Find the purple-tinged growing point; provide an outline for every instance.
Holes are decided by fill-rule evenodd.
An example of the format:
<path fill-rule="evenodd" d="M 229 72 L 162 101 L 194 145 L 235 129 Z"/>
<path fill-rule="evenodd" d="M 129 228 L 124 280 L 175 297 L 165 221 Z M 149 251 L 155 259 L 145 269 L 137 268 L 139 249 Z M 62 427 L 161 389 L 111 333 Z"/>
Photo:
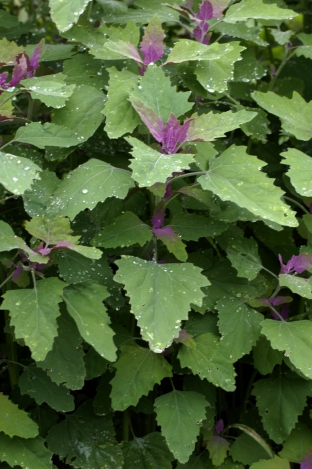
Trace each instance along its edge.
<path fill-rule="evenodd" d="M 304 459 L 302 460 L 300 465 L 300 469 L 312 469 L 312 449 L 309 449 L 305 455 Z"/>
<path fill-rule="evenodd" d="M 173 341 L 176 343 L 182 343 L 188 340 L 192 339 L 193 335 L 190 334 L 183 329 L 179 331 L 179 335 L 178 338 L 174 338 Z"/>
<path fill-rule="evenodd" d="M 193 32 L 194 36 L 197 40 L 199 42 L 207 45 L 209 41 L 209 37 L 205 34 L 208 32 L 209 26 L 207 22 L 208 20 L 213 18 L 213 8 L 211 2 L 207 0 L 204 0 L 200 6 L 200 12 L 195 14 L 195 18 L 200 21 L 198 25 L 194 30 Z"/>
<path fill-rule="evenodd" d="M 179 237 L 175 231 L 169 226 L 165 226 L 167 227 L 155 229 L 157 228 L 152 228 L 152 231 L 158 239 L 162 240 L 166 240 L 167 239 L 174 242 L 175 240 L 179 239 Z"/>
<path fill-rule="evenodd" d="M 224 424 L 223 419 L 221 419 L 216 423 L 215 428 L 215 430 L 217 434 L 217 435 L 221 435 L 220 434 L 224 429 Z"/>
<path fill-rule="evenodd" d="M 279 305 L 292 302 L 292 298 L 288 296 L 277 296 L 275 297 L 270 299 L 262 297 L 263 298 L 259 298 L 259 302 L 260 300 L 264 306 L 269 305 L 275 306 L 279 306 Z"/>
<path fill-rule="evenodd" d="M 162 58 L 164 51 L 164 42 L 163 44 L 164 36 L 164 32 L 161 26 L 161 21 L 159 17 L 154 16 L 145 30 L 143 38 L 140 44 L 141 51 L 144 57 L 144 64 L 148 65 L 157 61 Z"/>
<path fill-rule="evenodd" d="M 204 21 L 206 21 L 213 18 L 213 7 L 210 1 L 206 0 L 204 0 L 200 6 L 200 11 L 194 16 L 198 19 Z"/>
<path fill-rule="evenodd" d="M 181 125 L 179 120 L 172 114 L 171 114 L 166 124 L 164 133 L 163 142 L 163 148 L 166 154 L 176 154 L 180 147 L 185 141 L 187 137 L 187 133 L 192 119 L 187 120 L 184 124 Z"/>
<path fill-rule="evenodd" d="M 8 72 L 4 72 L 0 74 L 0 87 L 4 89 L 8 88 L 9 86 L 6 82 L 8 76 Z"/>
<path fill-rule="evenodd" d="M 146 107 L 138 98 L 134 97 L 130 97 L 131 104 L 140 116 L 145 125 L 147 126 L 150 132 L 157 142 L 162 142 L 164 137 L 164 126 L 161 118 L 151 109 Z"/>
<path fill-rule="evenodd" d="M 279 315 L 281 316 L 283 320 L 286 320 L 289 316 L 289 309 L 287 304 L 283 304 L 280 309 L 279 311 Z M 273 311 L 271 311 L 272 316 L 275 320 L 279 321 L 282 319 Z"/>
<path fill-rule="evenodd" d="M 151 220 L 154 229 L 158 229 L 162 227 L 164 221 L 165 215 L 165 207 L 164 205 L 160 203 L 155 209 Z"/>
<path fill-rule="evenodd" d="M 31 58 L 29 58 L 30 72 L 32 72 L 32 73 L 37 69 L 39 68 L 39 62 L 41 55 L 43 51 L 44 42 L 43 41 L 39 41 L 41 42 L 35 47 L 33 54 Z"/>
<path fill-rule="evenodd" d="M 312 268 L 312 254 L 303 253 L 296 256 L 292 256 L 290 260 L 286 263 L 288 264 L 283 264 L 282 256 L 279 254 L 278 256 L 281 267 L 281 269 L 280 273 L 283 274 L 289 274 L 295 272 L 299 274 L 300 274 L 304 271 L 309 269 Z"/>

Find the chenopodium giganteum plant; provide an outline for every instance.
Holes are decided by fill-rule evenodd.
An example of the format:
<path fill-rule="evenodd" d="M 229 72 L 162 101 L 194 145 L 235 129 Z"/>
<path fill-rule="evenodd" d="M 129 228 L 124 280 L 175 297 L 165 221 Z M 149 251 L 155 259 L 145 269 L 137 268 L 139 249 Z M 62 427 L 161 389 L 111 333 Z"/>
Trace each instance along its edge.
<path fill-rule="evenodd" d="M 0 94 L 1 136 L 1 275 L 3 327 L 1 346 L 0 445 L 1 468 L 158 469 L 182 468 L 261 469 L 312 468 L 312 434 L 311 411 L 312 381 L 312 145 L 312 48 L 311 3 L 263 0 L 163 2 L 159 0 L 61 2 L 49 0 L 50 17 L 44 1 L 37 9 L 23 7 L 24 24 L 18 21 L 19 7 L 3 3 L 0 11 L 1 55 Z"/>

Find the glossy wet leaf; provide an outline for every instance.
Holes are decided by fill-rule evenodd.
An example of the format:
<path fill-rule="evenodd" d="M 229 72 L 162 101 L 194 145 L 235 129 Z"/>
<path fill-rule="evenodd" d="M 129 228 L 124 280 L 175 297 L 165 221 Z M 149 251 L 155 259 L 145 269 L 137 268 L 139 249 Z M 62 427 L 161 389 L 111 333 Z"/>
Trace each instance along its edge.
<path fill-rule="evenodd" d="M 294 148 L 290 148 L 285 152 L 281 153 L 281 156 L 284 158 L 283 163 L 289 165 L 289 169 L 287 173 L 293 185 L 298 193 L 306 197 L 312 197 L 312 187 L 311 183 L 312 173 L 312 161 L 311 157 L 301 151 Z M 304 171 L 301 169 L 304 168 Z"/>
<path fill-rule="evenodd" d="M 287 459 L 283 459 L 276 455 L 273 456 L 275 457 L 271 460 L 259 460 L 261 461 L 255 463 L 250 466 L 250 469 L 290 469 L 290 465 L 288 460 Z"/>
<path fill-rule="evenodd" d="M 171 367 L 164 357 L 151 351 L 147 348 L 138 347 L 137 345 L 123 345 L 121 348 L 121 354 L 114 366 L 117 370 L 115 375 L 111 382 L 112 388 L 111 396 L 113 409 L 123 411 L 131 405 L 136 405 L 142 395 L 147 395 L 150 390 L 152 390 L 155 384 L 159 384 L 163 378 L 172 376 Z"/>
<path fill-rule="evenodd" d="M 26 190 L 31 188 L 33 181 L 40 178 L 40 174 L 41 168 L 36 164 L 27 158 L 21 157 L 8 153 L 0 152 L 0 183 L 9 191 L 16 195 L 23 194 Z"/>
<path fill-rule="evenodd" d="M 27 439 L 30 438 L 35 438 L 38 434 L 38 425 L 28 415 L 24 410 L 19 409 L 17 405 L 11 401 L 8 397 L 2 393 L 0 393 L 0 430 L 10 437 L 16 436 Z"/>
<path fill-rule="evenodd" d="M 2 433 L 0 435 L 0 457 L 1 461 L 7 461 L 10 467 L 19 466 L 23 469 L 28 469 L 32 467 L 38 469 L 52 469 L 52 452 L 46 448 L 44 439 L 40 437 L 29 439 L 25 439 L 17 437 L 10 438 Z"/>
<path fill-rule="evenodd" d="M 14 249 L 19 249 L 26 253 L 28 258 L 33 262 L 44 263 L 48 262 L 48 259 L 44 259 L 41 255 L 32 250 L 25 242 L 22 238 L 16 236 L 10 225 L 0 219 L 0 251 L 10 251 Z"/>
<path fill-rule="evenodd" d="M 257 370 L 263 375 L 271 373 L 276 365 L 280 365 L 283 360 L 283 356 L 282 352 L 273 349 L 269 341 L 265 337 L 261 335 L 258 340 L 257 344 L 253 348 L 253 355 L 254 365 Z"/>
<path fill-rule="evenodd" d="M 280 8 L 276 5 L 271 3 L 269 9 L 266 3 L 262 0 L 243 0 L 237 4 L 233 5 L 228 9 L 224 18 L 224 21 L 230 23 L 235 23 L 239 21 L 245 21 L 251 18 L 254 19 L 264 19 L 280 21 L 293 18 L 297 16 L 297 13 L 290 9 Z"/>
<path fill-rule="evenodd" d="M 65 283 L 56 278 L 51 277 L 37 281 L 34 288 L 30 289 L 16 290 L 9 290 L 3 295 L 4 301 L 2 307 L 10 311 L 11 323 L 15 328 L 15 334 L 17 338 L 23 338 L 26 344 L 31 350 L 33 359 L 38 360 L 44 360 L 49 350 L 52 349 L 54 337 L 57 337 L 57 328 L 56 319 L 60 314 L 59 308 L 58 304 L 62 301 L 61 296 Z"/>
<path fill-rule="evenodd" d="M 47 170 L 45 170 L 40 172 L 40 179 L 35 180 L 32 184 L 31 187 L 24 192 L 23 197 L 24 207 L 27 213 L 32 217 L 45 215 L 46 209 L 50 202 L 53 193 L 56 189 L 60 183 L 60 181 L 54 173 Z"/>
<path fill-rule="evenodd" d="M 188 460 L 194 448 L 196 439 L 200 429 L 200 424 L 205 417 L 205 408 L 208 404 L 204 396 L 196 392 L 179 391 L 175 390 L 157 398 L 155 401 L 155 409 L 157 416 L 157 422 L 161 427 L 161 434 L 165 437 L 168 447 L 178 461 L 182 463 Z"/>
<path fill-rule="evenodd" d="M 40 77 L 35 77 L 27 79 L 22 80 L 21 84 L 29 91 L 33 99 L 38 99 L 42 102 L 47 105 L 55 108 L 59 108 L 64 106 L 66 101 L 72 94 L 74 90 L 75 86 L 74 84 L 66 86 L 65 80 L 66 76 L 61 73 Z"/>
<path fill-rule="evenodd" d="M 64 2 L 60 2 L 57 0 L 50 0 L 49 3 L 51 14 L 52 19 L 56 24 L 58 28 L 61 32 L 65 32 L 72 27 L 74 23 L 77 23 L 79 17 L 84 11 L 88 4 L 90 0 L 71 0 Z"/>
<path fill-rule="evenodd" d="M 312 278 L 305 279 L 305 278 L 294 276 L 296 275 L 286 274 L 280 274 L 279 279 L 280 277 L 280 285 L 289 288 L 292 292 L 300 295 L 305 298 L 312 299 Z"/>
<path fill-rule="evenodd" d="M 31 123 L 19 128 L 15 136 L 14 140 L 22 143 L 31 144 L 41 149 L 49 146 L 62 147 L 68 147 L 78 145 L 81 139 L 79 135 L 72 130 L 66 127 L 65 125 L 46 122 L 42 125 L 38 122 L 33 122 Z"/>
<path fill-rule="evenodd" d="M 122 447 L 124 458 L 124 469 L 131 469 L 139 464 L 143 467 L 151 469 L 171 469 L 171 462 L 174 458 L 168 448 L 164 438 L 160 433 L 152 432 L 142 438 L 134 438 L 131 442 L 122 442 Z"/>
<path fill-rule="evenodd" d="M 221 233 L 226 230 L 227 225 L 225 223 L 216 221 L 210 218 L 194 214 L 179 213 L 173 217 L 169 225 L 180 235 L 182 239 L 189 241 L 190 240 L 197 241 L 201 237 L 213 237 Z"/>
<path fill-rule="evenodd" d="M 105 287 L 92 281 L 86 281 L 79 284 L 69 286 L 64 289 L 63 297 L 69 313 L 75 321 L 79 331 L 84 340 L 95 348 L 100 355 L 110 361 L 115 361 L 116 355 L 116 348 L 112 338 L 115 332 L 109 327 L 110 320 L 102 301 L 109 295 Z"/>
<path fill-rule="evenodd" d="M 127 296 L 129 296 L 133 314 L 136 316 L 143 338 L 148 341 L 151 349 L 155 352 L 159 353 L 171 343 L 173 338 L 178 335 L 181 320 L 186 319 L 191 303 L 201 305 L 203 294 L 201 288 L 209 284 L 208 280 L 200 273 L 201 269 L 191 264 L 159 264 L 128 256 L 115 262 L 119 269 L 115 276 L 115 281 L 124 284 Z"/>

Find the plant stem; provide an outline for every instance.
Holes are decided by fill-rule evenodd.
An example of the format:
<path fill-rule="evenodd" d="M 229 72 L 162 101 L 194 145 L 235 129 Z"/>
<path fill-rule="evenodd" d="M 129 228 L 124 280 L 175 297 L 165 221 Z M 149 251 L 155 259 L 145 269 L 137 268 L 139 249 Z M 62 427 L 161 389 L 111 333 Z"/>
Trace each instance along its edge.
<path fill-rule="evenodd" d="M 301 204 L 294 199 L 287 196 L 282 196 L 282 198 L 291 202 L 295 205 L 302 209 L 306 214 L 311 215 L 309 211 Z"/>

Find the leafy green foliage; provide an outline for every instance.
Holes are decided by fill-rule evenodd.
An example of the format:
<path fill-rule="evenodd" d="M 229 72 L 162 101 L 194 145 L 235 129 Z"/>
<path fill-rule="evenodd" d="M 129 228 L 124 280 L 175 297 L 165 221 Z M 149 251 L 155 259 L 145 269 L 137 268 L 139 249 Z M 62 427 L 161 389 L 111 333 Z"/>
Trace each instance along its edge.
<path fill-rule="evenodd" d="M 1 426 L 1 432 L 3 432 L 7 435 L 11 437 L 16 436 L 23 438 L 35 438 L 38 434 L 38 427 L 32 419 L 28 417 L 27 413 L 19 409 L 14 403 L 9 400 L 7 396 L 1 393 L 0 396 L 0 404 Z"/>
<path fill-rule="evenodd" d="M 124 442 L 122 447 L 124 459 L 124 468 L 129 469 L 139 463 L 143 467 L 147 467 L 151 469 L 157 469 L 161 467 L 164 469 L 170 469 L 173 456 L 167 447 L 163 437 L 158 432 L 147 434 L 144 438 L 136 438 L 130 442 Z"/>
<path fill-rule="evenodd" d="M 1 461 L 7 461 L 10 467 L 20 466 L 24 469 L 31 467 L 35 467 L 39 469 L 51 469 L 52 465 L 51 460 L 52 456 L 52 452 L 45 447 L 43 438 L 39 437 L 31 439 L 25 439 L 17 437 L 10 438 L 2 433 L 0 435 L 0 457 Z"/>

